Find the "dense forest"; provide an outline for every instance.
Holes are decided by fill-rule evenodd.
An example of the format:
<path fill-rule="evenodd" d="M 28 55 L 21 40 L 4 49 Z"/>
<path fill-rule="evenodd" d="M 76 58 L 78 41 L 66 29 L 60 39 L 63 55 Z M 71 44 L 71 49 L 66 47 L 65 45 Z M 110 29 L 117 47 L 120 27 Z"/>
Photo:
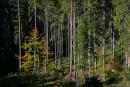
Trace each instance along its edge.
<path fill-rule="evenodd" d="M 130 87 L 130 24 L 130 0 L 4 0 L 0 0 L 0 87 Z"/>

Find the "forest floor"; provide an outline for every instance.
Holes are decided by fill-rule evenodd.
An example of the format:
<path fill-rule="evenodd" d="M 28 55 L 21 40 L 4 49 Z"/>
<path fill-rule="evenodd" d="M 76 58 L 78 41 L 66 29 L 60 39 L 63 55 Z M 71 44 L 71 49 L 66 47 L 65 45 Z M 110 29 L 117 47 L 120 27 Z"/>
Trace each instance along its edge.
<path fill-rule="evenodd" d="M 79 84 L 81 85 L 76 86 L 76 82 L 68 80 L 66 80 L 62 77 L 64 76 L 50 75 L 48 75 L 38 76 L 30 74 L 26 74 L 20 75 L 16 74 L 12 74 L 7 76 L 1 77 L 0 78 L 0 87 L 130 87 L 130 77 L 127 78 L 129 79 L 124 79 L 123 76 L 119 75 L 111 75 L 111 77 L 110 77 L 103 82 L 100 82 L 97 77 L 91 77 L 87 78 L 84 84 Z"/>

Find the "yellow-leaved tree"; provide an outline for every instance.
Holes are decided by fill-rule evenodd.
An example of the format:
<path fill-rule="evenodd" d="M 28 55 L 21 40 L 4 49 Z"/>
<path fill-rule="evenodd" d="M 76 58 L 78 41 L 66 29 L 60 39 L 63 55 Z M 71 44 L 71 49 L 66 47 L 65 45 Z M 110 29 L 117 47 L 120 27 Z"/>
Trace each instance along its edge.
<path fill-rule="evenodd" d="M 21 69 L 22 73 L 29 73 L 33 72 L 34 69 L 36 74 L 44 73 L 44 69 L 47 68 L 47 64 L 49 64 L 45 62 L 47 62 L 46 59 L 47 61 L 46 56 L 50 55 L 49 56 L 53 55 L 53 54 L 49 48 L 47 50 L 46 47 L 46 43 L 47 45 L 46 39 L 43 35 L 39 35 L 39 37 L 37 34 L 36 38 L 34 34 L 38 32 L 33 29 L 30 33 L 29 36 L 26 37 L 24 41 L 24 43 L 22 43 L 22 51 L 23 53 L 21 57 L 21 61 L 22 61 L 21 65 Z M 36 52 L 34 55 L 34 51 Z"/>

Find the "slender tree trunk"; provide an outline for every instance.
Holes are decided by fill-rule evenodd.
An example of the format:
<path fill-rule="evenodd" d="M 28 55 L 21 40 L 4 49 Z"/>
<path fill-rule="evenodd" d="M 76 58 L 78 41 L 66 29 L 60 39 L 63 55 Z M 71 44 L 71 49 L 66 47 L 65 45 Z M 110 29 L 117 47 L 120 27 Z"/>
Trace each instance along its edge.
<path fill-rule="evenodd" d="M 34 27 L 35 25 L 35 29 L 34 42 L 34 61 L 33 74 L 35 74 L 36 70 L 36 45 L 37 33 L 37 27 L 36 23 L 37 25 L 36 14 L 37 14 L 36 11 L 36 0 L 34 0 L 34 13 L 35 23 Z"/>
<path fill-rule="evenodd" d="M 48 61 L 48 16 L 47 7 L 45 5 L 45 25 L 46 29 L 45 27 L 46 31 L 46 52 L 45 65 L 45 73 L 47 73 L 47 69 Z"/>
<path fill-rule="evenodd" d="M 105 15 L 106 17 L 106 13 L 104 9 L 102 9 L 103 13 L 102 18 L 102 24 L 104 32 L 103 31 L 102 42 L 102 53 L 103 61 L 102 59 L 103 63 L 103 72 L 104 74 L 105 64 L 105 36 L 104 36 L 106 32 L 105 30 L 106 28 L 106 23 L 105 25 L 106 19 Z M 104 6 L 102 7 L 105 7 L 105 1 L 103 1 Z M 105 78 L 105 77 L 104 76 L 104 78 Z"/>
<path fill-rule="evenodd" d="M 68 36 L 68 51 L 67 49 L 68 53 L 68 62 L 70 58 L 70 14 L 68 12 L 68 30 L 67 28 Z"/>
<path fill-rule="evenodd" d="M 18 0 L 18 15 L 19 27 L 19 72 L 21 75 L 21 26 L 20 23 L 21 25 L 20 14 L 20 1 Z"/>
<path fill-rule="evenodd" d="M 76 56 L 75 52 L 75 48 L 76 44 L 75 45 L 76 41 L 75 42 L 76 38 L 76 34 L 75 36 L 76 32 L 76 24 L 75 26 L 76 22 L 76 5 L 75 0 L 74 0 L 74 4 L 73 17 L 73 54 L 74 66 L 74 79 L 76 76 L 76 58 L 75 54 Z"/>
<path fill-rule="evenodd" d="M 57 44 L 58 49 L 57 47 L 58 53 L 58 67 L 60 68 L 61 67 L 60 64 L 61 53 L 60 51 L 61 45 L 60 47 L 61 43 L 60 38 L 61 38 L 60 34 L 61 32 L 60 27 L 61 29 L 60 25 L 60 21 L 58 21 L 58 46 Z"/>
<path fill-rule="evenodd" d="M 90 73 L 91 67 L 91 57 L 90 50 L 91 40 L 90 42 L 91 38 L 90 36 L 91 34 L 90 28 L 91 30 L 90 26 L 90 22 L 89 25 L 87 26 L 89 26 L 88 31 L 88 70 L 89 68 L 88 74 L 90 78 L 91 74 L 91 71 Z M 90 4 L 90 0 L 88 2 L 89 8 L 88 6 L 89 15 L 89 19 L 88 20 L 90 21 L 90 12 L 91 8 L 90 10 L 91 5 Z"/>
<path fill-rule="evenodd" d="M 73 34 L 72 36 L 73 32 L 72 34 L 73 30 L 73 17 L 72 19 L 73 15 L 72 17 L 73 11 L 73 0 L 71 0 L 71 9 L 70 14 L 71 12 L 70 17 L 70 79 L 72 76 L 72 64 L 73 54 L 72 50 L 73 51 L 72 46 L 73 38 Z"/>
<path fill-rule="evenodd" d="M 112 57 L 114 60 L 115 56 L 115 40 L 114 33 L 114 29 L 112 27 L 112 43 L 113 41 L 112 46 Z"/>
<path fill-rule="evenodd" d="M 55 41 L 54 40 L 55 46 L 55 68 L 57 68 L 57 35 L 56 31 L 57 32 L 55 27 L 54 33 Z"/>
<path fill-rule="evenodd" d="M 77 56 L 77 63 L 79 67 L 80 64 L 80 57 L 79 44 L 80 40 L 79 39 L 79 35 L 77 38 L 77 49 L 78 47 Z M 77 33 L 79 33 L 79 27 L 80 19 L 78 19 L 78 26 Z"/>
<path fill-rule="evenodd" d="M 94 62 L 95 74 L 97 71 L 96 72 L 97 69 L 97 57 L 95 56 L 96 50 L 96 27 L 94 30 L 94 36 L 93 34 L 94 38 Z M 95 18 L 95 14 L 94 16 L 94 20 L 97 20 Z"/>
<path fill-rule="evenodd" d="M 102 38 L 102 45 L 103 43 L 102 47 L 102 51 L 103 59 L 102 57 L 103 61 L 102 59 L 103 63 L 103 71 L 104 73 L 105 63 L 105 40 L 106 39 Z"/>
<path fill-rule="evenodd" d="M 90 27 L 88 30 L 88 67 L 89 71 L 88 72 L 90 78 L 91 75 L 91 71 L 90 73 L 91 67 L 91 62 L 90 58 L 91 60 L 90 49 Z"/>
<path fill-rule="evenodd" d="M 60 62 L 61 70 L 62 76 L 64 74 L 63 65 L 63 31 L 64 29 L 63 24 L 62 17 L 61 17 L 60 28 L 60 32 L 61 30 L 60 35 Z M 61 16 L 65 16 L 62 14 L 61 14 Z"/>
<path fill-rule="evenodd" d="M 111 19 L 109 25 L 111 36 L 111 56 L 113 60 L 113 33 L 112 24 Z"/>
<path fill-rule="evenodd" d="M 124 16 L 120 17 L 120 24 L 121 26 L 120 31 L 120 35 L 121 37 L 123 32 L 124 26 L 124 17 L 122 17 Z M 123 48 L 122 39 L 120 40 L 121 52 L 121 59 L 123 59 Z"/>
<path fill-rule="evenodd" d="M 58 29 L 59 33 L 58 35 L 60 36 L 58 36 L 59 40 L 58 43 L 59 41 L 59 57 L 58 61 L 59 65 L 59 68 L 61 68 L 61 60 L 60 62 L 61 58 L 61 24 L 59 19 L 59 26 L 58 24 L 59 28 L 58 27 L 59 31 Z"/>

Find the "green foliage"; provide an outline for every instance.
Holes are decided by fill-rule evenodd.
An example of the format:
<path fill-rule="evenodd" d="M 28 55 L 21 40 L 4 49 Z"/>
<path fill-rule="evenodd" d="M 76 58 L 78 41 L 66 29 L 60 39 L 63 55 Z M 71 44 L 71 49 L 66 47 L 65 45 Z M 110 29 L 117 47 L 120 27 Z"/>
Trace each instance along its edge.
<path fill-rule="evenodd" d="M 39 64 L 39 70 L 43 68 L 45 63 L 45 59 L 47 55 L 48 52 L 48 55 L 53 55 L 53 53 L 51 53 L 49 49 L 46 49 L 46 45 L 45 38 L 41 36 L 38 36 L 36 39 L 37 43 L 36 41 L 36 58 L 34 62 L 34 44 L 35 40 L 34 33 L 36 31 L 32 31 L 30 34 L 30 36 L 29 36 L 25 39 L 25 43 L 23 43 L 22 47 L 24 51 L 24 53 L 22 57 L 21 58 L 22 62 L 21 69 L 23 72 L 31 72 L 33 70 L 34 66 L 35 65 L 33 65 L 35 61 L 38 66 Z"/>
<path fill-rule="evenodd" d="M 122 71 L 125 71 L 124 67 L 126 60 L 124 60 L 127 52 L 129 57 L 130 47 L 129 49 L 130 43 L 130 32 L 129 28 L 130 26 L 129 7 L 129 3 L 128 5 L 129 0 L 72 0 L 72 4 L 70 0 L 20 0 L 20 5 L 21 33 L 22 51 L 22 57 L 20 58 L 22 61 L 22 65 L 21 67 L 22 73 L 28 73 L 32 72 L 34 67 L 40 73 L 44 72 L 45 67 L 47 67 L 48 74 L 47 78 L 50 74 L 49 80 L 55 80 L 59 76 L 60 80 L 63 79 L 69 78 L 69 68 L 70 64 L 68 59 L 66 59 L 70 57 L 70 52 L 64 52 L 70 50 L 69 43 L 72 38 L 75 42 L 75 44 L 73 40 L 72 42 L 76 46 L 72 46 L 73 50 L 72 55 L 76 57 L 75 62 L 72 57 L 72 73 L 76 70 L 77 79 L 83 81 L 86 74 L 90 72 L 92 77 L 86 79 L 85 87 L 90 87 L 94 86 L 98 87 L 102 87 L 102 82 L 97 79 L 107 80 L 103 83 L 107 86 L 117 87 L 121 87 L 125 84 L 125 80 L 127 84 L 130 79 L 129 72 L 125 73 L 122 75 Z M 7 44 L 6 42 L 11 34 L 11 40 L 14 40 L 15 44 L 10 43 L 16 46 L 17 49 L 18 41 L 18 33 L 20 33 L 18 30 L 18 9 L 17 4 L 18 4 L 17 0 L 8 0 L 9 5 L 3 9 L 5 12 L 5 14 L 0 14 L 2 18 L 0 18 L 1 28 L 1 32 L 2 36 L 1 39 L 3 42 L 0 47 L 0 49 L 2 57 L 6 56 L 5 52 L 9 47 L 9 52 L 14 54 L 16 52 L 11 52 L 9 46 L 10 42 Z M 39 79 L 32 76 L 25 78 L 20 76 L 20 78 L 14 77 L 9 78 L 3 81 L 9 80 L 10 86 L 15 87 L 12 83 L 16 82 L 17 83 L 23 86 L 24 82 L 28 87 L 35 84 L 31 83 L 36 81 Z M 72 85 L 75 87 L 75 83 L 69 81 L 65 81 L 57 83 L 57 86 L 66 87 L 71 87 Z M 34 26 L 34 21 L 36 24 L 39 32 L 34 30 L 27 36 L 26 36 L 29 32 Z M 71 39 L 70 36 L 70 27 L 71 23 L 72 21 L 72 32 L 73 34 Z M 44 37 L 46 30 L 48 24 L 48 37 Z M 55 52 L 57 59 L 54 59 L 54 56 L 52 50 L 57 50 Z M 34 9 L 36 12 L 36 20 L 34 20 L 34 13 Z M 114 59 L 112 59 L 112 51 L 114 51 Z M 36 52 L 36 58 L 34 55 L 34 49 Z M 74 32 L 74 25 L 77 28 Z M 103 47 L 106 50 L 103 54 Z M 46 26 L 46 16 L 48 20 Z M 90 65 L 91 70 L 87 69 Z M 71 12 L 71 4 L 72 6 L 72 15 Z M 48 42 L 46 42 L 46 38 L 48 38 Z M 7 63 L 7 59 L 3 60 Z M 6 46 L 3 49 L 3 44 Z M 36 10 L 34 7 L 36 3 Z M 36 49 L 35 46 L 35 41 L 36 40 Z M 21 77 L 22 81 L 26 81 L 21 83 Z M 35 34 L 37 34 L 36 38 L 35 38 Z M 10 56 L 7 56 L 9 60 Z M 99 77 L 95 77 L 96 74 Z M 19 86 L 16 83 L 16 86 L 21 87 Z M 103 56 L 104 58 L 105 61 L 103 61 Z M 91 64 L 89 65 L 88 60 Z M 33 64 L 36 63 L 36 66 Z M 8 21 L 7 19 L 11 19 Z M 47 48 L 46 46 L 50 46 Z M 124 84 L 122 85 L 118 83 Z M 8 30 L 8 32 L 5 31 Z M 76 69 L 73 68 L 76 67 Z"/>
<path fill-rule="evenodd" d="M 119 77 L 119 74 L 111 72 L 111 73 L 108 74 L 106 78 L 108 78 L 106 80 L 106 84 L 109 85 L 117 83 L 122 79 Z"/>

